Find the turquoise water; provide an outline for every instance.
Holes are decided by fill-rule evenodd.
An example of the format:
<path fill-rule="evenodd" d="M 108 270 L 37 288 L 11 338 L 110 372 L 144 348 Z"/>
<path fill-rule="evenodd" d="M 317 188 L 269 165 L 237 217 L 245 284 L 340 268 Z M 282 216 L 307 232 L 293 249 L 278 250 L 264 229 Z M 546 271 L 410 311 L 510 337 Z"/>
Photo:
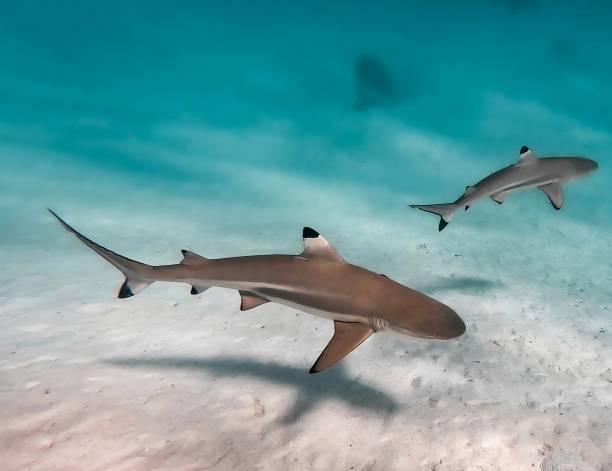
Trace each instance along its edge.
<path fill-rule="evenodd" d="M 542 442 L 582 458 L 594 468 L 612 463 L 612 445 L 604 432 L 612 423 L 600 415 L 611 399 L 609 388 L 612 321 L 609 302 L 611 242 L 612 63 L 609 59 L 611 8 L 607 2 L 559 2 L 536 0 L 417 2 L 117 2 L 0 2 L 0 256 L 5 266 L 0 275 L 0 309 L 6 313 L 6 351 L 21 347 L 80 351 L 75 337 L 62 337 L 63 346 L 36 330 L 12 331 L 14 322 L 42 322 L 37 318 L 73 308 L 79 322 L 96 323 L 97 316 L 144 306 L 161 313 L 176 298 L 184 310 L 197 309 L 182 288 L 155 288 L 118 307 L 113 303 L 120 276 L 65 234 L 44 209 L 51 207 L 90 237 L 125 255 L 152 263 L 175 263 L 184 247 L 210 257 L 301 252 L 301 229 L 308 224 L 324 234 L 347 259 L 422 290 L 453 307 L 466 320 L 468 335 L 455 343 L 427 347 L 401 340 L 370 342 L 354 354 L 379 366 L 371 370 L 350 362 L 349 378 L 364 374 L 368 385 L 389 392 L 397 404 L 429 404 L 425 423 L 462 415 L 465 402 L 477 421 L 465 427 L 511 436 L 516 426 L 500 424 L 509 417 L 521 417 L 532 425 L 512 443 L 538 441 L 515 452 L 502 442 L 464 461 L 463 436 L 484 444 L 485 438 L 459 427 L 432 431 L 452 456 L 448 469 L 463 469 L 469 461 L 487 469 L 506 468 L 524 456 L 525 469 L 542 457 Z M 564 208 L 557 213 L 538 190 L 510 195 L 502 207 L 484 200 L 458 216 L 439 234 L 437 217 L 406 207 L 411 203 L 443 203 L 455 200 L 466 188 L 492 171 L 515 162 L 524 144 L 540 155 L 583 155 L 599 162 L 598 172 L 564 186 Z M 254 350 L 239 350 L 221 321 L 215 335 L 222 347 L 190 346 L 193 356 L 217 353 L 256 355 L 306 371 L 326 341 L 326 333 L 307 339 L 290 318 L 273 331 L 278 337 L 305 341 L 283 349 L 264 334 Z M 398 397 L 402 377 L 408 391 L 417 370 L 432 397 L 462 397 L 433 409 L 428 396 Z M 237 309 L 236 299 L 216 291 L 202 296 L 201 305 L 222 314 Z M 392 450 L 402 450 L 402 436 L 418 414 L 395 415 L 389 438 Z M 172 325 L 190 330 L 187 319 L 158 317 L 157 334 Z M 427 379 L 433 367 L 470 379 Z M 554 420 L 546 412 L 560 403 L 576 406 Z M 106 354 L 105 331 L 92 334 Z M 138 325 L 138 343 L 147 338 L 148 326 Z M 516 399 L 537 404 L 527 415 Z M 266 321 L 287 313 L 261 310 Z M 78 304 L 97 303 L 90 311 L 79 311 Z M 571 451 L 577 437 L 582 437 L 580 452 Z M 124 355 L 129 343 L 115 348 L 115 355 Z M 176 356 L 183 354 L 181 341 L 174 342 Z M 599 420 L 599 433 L 587 428 Z M 267 450 L 281 447 L 271 438 Z"/>
<path fill-rule="evenodd" d="M 271 2 L 227 2 L 224 6 L 195 2 L 179 2 L 170 9 L 162 2 L 109 2 L 99 6 L 70 2 L 22 2 L 4 5 L 1 20 L 0 136 L 3 149 L 3 214 L 17 201 L 29 209 L 17 217 L 27 220 L 36 217 L 31 211 L 60 199 L 84 198 L 94 206 L 109 187 L 125 185 L 134 190 L 134 198 L 123 203 L 138 207 L 145 194 L 163 211 L 166 196 L 184 196 L 206 206 L 224 204 L 253 206 L 263 213 L 273 213 L 278 206 L 288 204 L 282 193 L 307 201 L 309 188 L 287 188 L 282 176 L 316 182 L 332 194 L 354 189 L 358 193 L 353 204 L 369 204 L 383 211 L 413 202 L 444 202 L 461 194 L 462 189 L 488 172 L 514 161 L 521 145 L 526 144 L 541 154 L 587 155 L 599 161 L 602 169 L 586 182 L 568 188 L 567 205 L 556 221 L 569 219 L 608 225 L 610 189 L 607 183 L 612 97 L 609 89 L 612 67 L 607 59 L 610 11 L 604 2 L 586 9 L 568 3 L 527 1 L 489 2 L 465 1 L 440 4 L 389 2 L 382 6 L 346 3 L 284 6 Z M 476 211 L 457 225 L 521 225 L 521 217 L 511 221 L 479 217 Z M 515 204 L 531 215 L 548 211 L 541 198 L 521 195 Z M 356 75 L 356 62 L 365 56 L 381 68 L 388 82 L 377 83 L 377 70 Z M 277 172 L 260 188 L 253 173 Z M 407 213 L 397 216 L 435 226 L 434 221 Z M 367 105 L 358 110 L 359 93 L 366 95 Z M 331 199 L 321 209 L 335 211 Z"/>

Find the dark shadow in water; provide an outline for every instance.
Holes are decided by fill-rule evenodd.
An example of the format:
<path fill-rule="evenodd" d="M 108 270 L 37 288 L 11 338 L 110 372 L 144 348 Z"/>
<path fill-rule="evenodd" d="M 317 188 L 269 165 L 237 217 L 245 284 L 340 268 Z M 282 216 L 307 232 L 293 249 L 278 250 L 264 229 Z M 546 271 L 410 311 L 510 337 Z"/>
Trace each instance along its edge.
<path fill-rule="evenodd" d="M 464 276 L 439 277 L 433 280 L 427 285 L 419 287 L 425 292 L 434 294 L 432 293 L 447 291 L 453 291 L 473 293 L 483 293 L 483 292 L 502 287 L 504 285 L 499 281 L 493 281 L 483 278 Z"/>
<path fill-rule="evenodd" d="M 353 65 L 353 69 L 356 89 L 356 99 L 353 108 L 357 111 L 363 111 L 371 108 L 384 106 L 392 104 L 397 101 L 396 91 L 387 69 L 384 65 L 376 56 L 365 54 L 356 58 Z"/>
<path fill-rule="evenodd" d="M 299 395 L 289 411 L 280 421 L 284 424 L 294 423 L 320 401 L 339 400 L 353 407 L 367 409 L 384 414 L 393 413 L 398 405 L 392 398 L 382 391 L 360 382 L 357 378 L 347 376 L 341 363 L 327 371 L 317 374 L 309 374 L 305 369 L 274 363 L 267 363 L 240 357 L 221 357 L 203 358 L 181 357 L 158 357 L 154 358 L 138 357 L 125 357 L 111 359 L 104 362 L 115 366 L 132 367 L 180 369 L 191 369 L 205 372 L 220 377 L 244 376 L 294 387 Z"/>

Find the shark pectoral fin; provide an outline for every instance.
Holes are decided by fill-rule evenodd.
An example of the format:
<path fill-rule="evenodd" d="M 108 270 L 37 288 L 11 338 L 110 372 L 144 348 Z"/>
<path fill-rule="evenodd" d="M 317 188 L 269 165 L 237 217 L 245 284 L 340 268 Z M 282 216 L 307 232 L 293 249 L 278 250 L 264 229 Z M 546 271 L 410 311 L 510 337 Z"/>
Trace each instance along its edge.
<path fill-rule="evenodd" d="M 188 250 L 181 250 L 181 251 L 183 255 L 183 258 L 180 263 L 183 264 L 189 265 L 198 264 L 208 261 L 208 259 Z"/>
<path fill-rule="evenodd" d="M 563 202 L 563 197 L 562 188 L 561 183 L 555 182 L 549 184 L 538 187 L 541 190 L 546 194 L 553 207 L 557 210 L 561 209 Z"/>
<path fill-rule="evenodd" d="M 346 263 L 340 255 L 323 236 L 313 229 L 309 227 L 304 227 L 303 231 L 304 251 L 299 256 L 308 260 L 319 260 L 342 263 Z"/>
<path fill-rule="evenodd" d="M 507 192 L 501 192 L 490 196 L 492 200 L 501 205 L 505 200 L 508 194 Z"/>
<path fill-rule="evenodd" d="M 246 291 L 240 290 L 239 292 L 241 296 L 241 303 L 240 310 L 243 311 L 251 309 L 263 304 L 264 304 L 270 301 L 263 298 L 253 293 Z"/>
<path fill-rule="evenodd" d="M 351 323 L 334 321 L 334 335 L 310 370 L 310 374 L 320 372 L 332 366 L 342 359 L 351 352 L 371 335 L 374 331 L 371 326 L 359 323 Z"/>
<path fill-rule="evenodd" d="M 192 285 L 191 289 L 190 294 L 195 295 L 203 293 L 205 291 L 211 287 L 207 286 L 200 286 Z"/>

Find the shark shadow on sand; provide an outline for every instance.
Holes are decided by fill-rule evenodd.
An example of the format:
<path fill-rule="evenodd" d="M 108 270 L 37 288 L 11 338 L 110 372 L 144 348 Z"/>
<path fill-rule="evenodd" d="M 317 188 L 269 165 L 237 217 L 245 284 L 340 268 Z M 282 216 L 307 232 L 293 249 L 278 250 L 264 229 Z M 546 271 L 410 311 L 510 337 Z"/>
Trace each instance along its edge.
<path fill-rule="evenodd" d="M 287 413 L 278 420 L 285 425 L 296 422 L 320 402 L 331 400 L 341 401 L 354 408 L 359 408 L 383 415 L 393 414 L 400 406 L 386 393 L 347 375 L 342 364 L 323 375 L 309 375 L 304 373 L 303 369 L 276 363 L 259 361 L 243 357 L 213 357 L 207 358 L 185 357 L 119 357 L 104 361 L 108 364 L 121 367 L 137 368 L 188 369 L 204 372 L 219 377 L 229 377 L 242 376 L 246 378 L 260 379 L 271 383 L 291 386 L 297 391 L 297 398 Z"/>
<path fill-rule="evenodd" d="M 356 96 L 353 106 L 354 111 L 365 111 L 371 108 L 382 107 L 395 104 L 398 100 L 398 94 L 387 68 L 379 58 L 370 54 L 362 54 L 354 60 L 353 68 Z"/>
<path fill-rule="evenodd" d="M 434 278 L 429 284 L 419 286 L 419 289 L 424 292 L 433 294 L 448 291 L 458 291 L 464 293 L 475 293 L 480 294 L 490 290 L 501 288 L 504 284 L 499 281 L 492 281 L 484 278 L 465 276 L 449 276 L 445 277 L 442 276 Z"/>

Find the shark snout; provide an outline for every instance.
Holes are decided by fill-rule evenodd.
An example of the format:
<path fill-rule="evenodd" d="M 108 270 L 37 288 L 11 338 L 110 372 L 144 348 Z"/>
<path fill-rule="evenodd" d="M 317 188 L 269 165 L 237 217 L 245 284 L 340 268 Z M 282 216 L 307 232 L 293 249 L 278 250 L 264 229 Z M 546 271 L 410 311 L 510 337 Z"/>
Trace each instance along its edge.
<path fill-rule="evenodd" d="M 584 165 L 586 165 L 588 169 L 587 171 L 590 172 L 594 171 L 598 169 L 598 163 L 590 159 L 584 159 L 588 162 Z"/>
<path fill-rule="evenodd" d="M 447 340 L 462 336 L 466 331 L 466 325 L 459 315 L 453 310 L 445 306 L 445 309 L 441 313 L 435 329 L 432 329 L 431 337 L 438 339 Z"/>
<path fill-rule="evenodd" d="M 586 158 L 578 158 L 575 163 L 577 171 L 582 175 L 590 173 L 594 171 L 598 168 L 598 163 L 593 160 Z"/>

